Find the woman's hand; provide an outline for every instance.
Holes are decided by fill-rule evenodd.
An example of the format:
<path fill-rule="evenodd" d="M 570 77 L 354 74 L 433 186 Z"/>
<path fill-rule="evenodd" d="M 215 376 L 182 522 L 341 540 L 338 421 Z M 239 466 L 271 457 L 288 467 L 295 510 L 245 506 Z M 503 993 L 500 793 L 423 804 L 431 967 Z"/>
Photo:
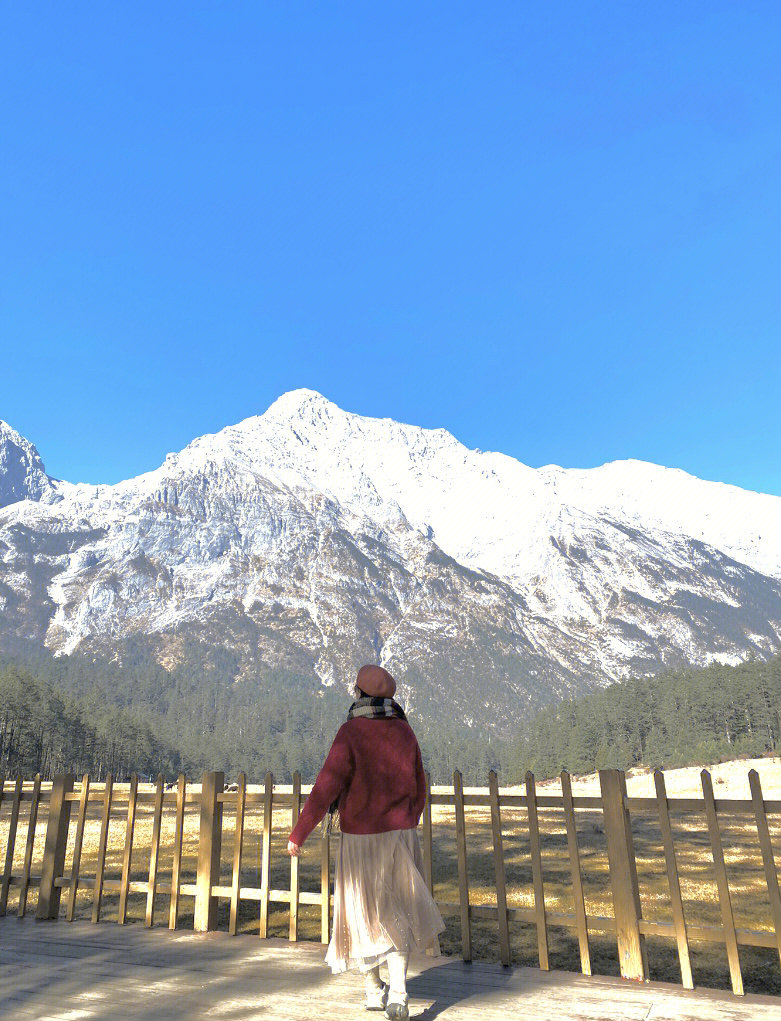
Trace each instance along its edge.
<path fill-rule="evenodd" d="M 300 846 L 289 840 L 287 847 L 287 853 L 291 856 L 299 857 L 300 853 Z"/>

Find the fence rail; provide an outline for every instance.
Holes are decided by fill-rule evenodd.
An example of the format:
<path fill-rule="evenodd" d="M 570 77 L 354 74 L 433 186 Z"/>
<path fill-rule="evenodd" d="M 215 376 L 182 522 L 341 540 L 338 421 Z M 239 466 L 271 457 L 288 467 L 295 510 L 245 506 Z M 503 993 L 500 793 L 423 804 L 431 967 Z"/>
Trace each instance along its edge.
<path fill-rule="evenodd" d="M 758 773 L 749 772 L 751 800 L 715 799 L 709 772 L 701 772 L 703 799 L 668 798 L 663 773 L 654 773 L 656 798 L 628 798 L 624 772 L 605 769 L 599 773 L 601 797 L 573 796 L 570 775 L 561 774 L 562 795 L 538 794 L 534 776 L 527 774 L 522 794 L 500 791 L 496 774 L 490 772 L 488 788 L 465 788 L 457 770 L 450 788 L 428 786 L 421 831 L 425 880 L 433 895 L 433 805 L 454 809 L 459 900 L 437 903 L 442 914 L 459 917 L 462 957 L 471 960 L 473 920 L 494 921 L 501 964 L 511 964 L 509 923 L 518 921 L 536 927 L 539 967 L 549 969 L 548 930 L 552 926 L 575 930 L 583 974 L 591 974 L 590 933 L 615 934 L 621 976 L 636 980 L 648 979 L 645 936 L 664 937 L 676 946 L 683 986 L 693 988 L 689 943 L 698 940 L 725 945 L 733 992 L 743 994 L 739 946 L 775 948 L 781 961 L 781 895 L 767 816 L 781 816 L 781 800 L 764 800 Z M 6 914 L 10 888 L 19 888 L 18 915 L 26 914 L 29 888 L 37 888 L 37 919 L 59 919 L 65 891 L 65 920 L 73 920 L 77 891 L 92 891 L 92 922 L 99 922 L 104 894 L 119 894 L 118 923 L 126 923 L 129 894 L 146 894 L 144 925 L 154 925 L 156 896 L 169 896 L 168 925 L 173 930 L 180 922 L 182 897 L 194 898 L 194 929 L 205 932 L 216 927 L 219 899 L 229 900 L 229 933 L 236 934 L 240 901 L 258 903 L 258 935 L 267 937 L 270 904 L 287 905 L 289 940 L 298 940 L 300 904 L 320 907 L 320 941 L 329 940 L 332 905 L 329 838 L 324 831 L 320 846 L 320 890 L 301 890 L 298 858 L 291 858 L 288 889 L 271 888 L 271 851 L 274 810 L 288 809 L 291 829 L 310 790 L 295 773 L 293 785 L 276 785 L 270 773 L 259 788 L 250 791 L 243 773 L 233 789 L 226 789 L 223 772 L 208 772 L 199 786 L 180 776 L 175 786 L 159 778 L 153 791 L 139 791 L 138 776 L 132 776 L 128 791 L 118 791 L 110 776 L 96 785 L 85 774 L 77 788 L 73 775 L 58 775 L 47 790 L 39 777 L 26 786 L 21 779 L 0 782 L 0 807 L 10 805 L 0 888 L 0 914 Z M 719 819 L 727 816 L 748 817 L 756 827 L 773 930 L 747 930 L 735 926 Z M 718 896 L 721 925 L 691 925 L 686 922 L 671 818 L 697 814 L 706 820 Z M 653 814 L 658 822 L 664 852 L 658 868 L 666 875 L 672 923 L 642 918 L 631 815 Z M 600 916 L 586 913 L 577 821 L 577 810 L 600 811 L 606 840 L 613 916 Z M 550 911 L 545 904 L 545 874 L 540 837 L 539 811 L 561 811 L 566 835 L 573 913 Z M 532 907 L 508 907 L 501 809 L 526 808 L 532 871 Z M 468 821 L 465 808 L 489 808 L 496 904 L 475 904 L 470 898 L 468 860 Z M 247 810 L 263 810 L 258 886 L 241 885 Z M 197 872 L 194 884 L 181 881 L 185 812 L 189 805 L 198 810 Z M 100 831 L 94 875 L 83 875 L 82 846 L 89 805 L 100 804 Z M 125 829 L 120 879 L 105 879 L 109 823 L 122 816 Z M 159 881 L 161 826 L 166 807 L 175 810 L 171 882 Z M 234 816 L 230 885 L 220 884 L 225 809 Z M 134 842 L 138 806 L 153 808 L 150 844 L 140 849 Z M 28 804 L 22 871 L 13 871 L 14 858 L 20 850 L 20 806 Z M 131 880 L 133 852 L 148 856 L 147 880 Z M 45 835 L 40 874 L 32 874 L 36 836 Z M 71 863 L 66 875 L 66 850 L 73 831 Z M 42 835 L 41 809 L 46 809 L 45 830 Z"/>

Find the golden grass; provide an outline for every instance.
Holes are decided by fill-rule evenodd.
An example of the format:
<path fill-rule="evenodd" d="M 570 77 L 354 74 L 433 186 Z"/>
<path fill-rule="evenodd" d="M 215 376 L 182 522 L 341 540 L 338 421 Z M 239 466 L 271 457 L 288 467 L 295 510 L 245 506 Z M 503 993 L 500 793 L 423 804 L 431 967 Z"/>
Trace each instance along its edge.
<path fill-rule="evenodd" d="M 736 924 L 739 928 L 772 931 L 772 921 L 753 816 L 733 816 L 720 819 Z M 691 925 L 716 925 L 721 922 L 705 815 L 673 815 L 673 827 L 687 921 Z M 659 826 L 654 815 L 632 815 L 643 915 L 647 920 L 672 921 Z M 600 810 L 576 810 L 587 914 L 612 916 L 607 854 Z M 551 911 L 573 913 L 564 814 L 558 810 L 539 810 L 546 906 Z M 532 876 L 526 809 L 502 808 L 508 903 L 512 907 L 533 907 Z M 473 904 L 495 904 L 493 851 L 489 809 L 469 807 L 465 811 L 468 841 L 470 900 Z M 437 901 L 458 902 L 454 810 L 450 806 L 434 806 L 434 881 Z M 781 992 L 781 970 L 775 950 L 740 947 L 746 990 Z M 695 984 L 730 988 L 724 945 L 693 942 L 691 946 Z M 260 887 L 262 806 L 246 806 L 241 885 Z M 109 831 L 105 879 L 121 878 L 128 785 L 115 785 L 115 801 Z M 286 852 L 291 810 L 278 808 L 274 813 L 272 844 L 272 889 L 287 889 L 291 870 Z M 142 804 L 137 810 L 130 878 L 141 882 L 147 880 L 152 829 L 152 804 Z M 680 975 L 674 941 L 649 937 L 647 943 L 651 977 L 679 983 Z M 551 967 L 580 971 L 579 954 L 574 930 L 549 927 Z M 95 873 L 102 803 L 89 803 L 80 872 L 90 879 Z M 181 883 L 195 882 L 198 833 L 198 809 L 194 804 L 186 810 Z M 537 966 L 537 937 L 534 925 L 512 922 L 511 939 L 513 962 Z M 619 974 L 614 936 L 593 933 L 590 937 L 594 973 Z M 306 844 L 300 866 L 301 890 L 320 891 L 320 838 L 316 832 Z M 174 840 L 174 805 L 165 804 L 157 882 L 170 883 Z M 497 923 L 473 920 L 473 954 L 477 959 L 498 960 Z M 221 884 L 231 885 L 235 813 L 226 805 L 223 830 Z M 724 772 L 727 781 L 717 786 L 717 797 L 747 797 L 745 775 L 751 764 L 738 764 Z M 320 939 L 319 907 L 300 905 L 299 930 L 301 939 Z M 669 796 L 699 796 L 690 772 L 675 770 L 668 778 Z M 765 797 L 781 793 L 781 762 L 762 759 Z M 29 803 L 22 805 L 12 871 L 22 872 Z M 288 929 L 287 905 L 271 904 L 268 934 L 286 938 Z M 450 916 L 441 942 L 444 953 L 461 953 L 459 917 Z M 258 932 L 258 903 L 245 901 L 240 904 L 239 932 Z M 40 874 L 47 812 L 44 804 L 39 813 L 32 872 Z M 652 778 L 639 773 L 628 777 L 630 796 L 652 796 Z M 10 800 L 4 798 L 0 811 L 0 867 L 5 860 Z M 75 917 L 89 919 L 92 908 L 92 890 L 78 890 Z M 129 895 L 128 921 L 143 921 L 146 895 Z M 193 897 L 180 897 L 180 928 L 193 927 Z M 104 893 L 101 919 L 116 920 L 118 894 Z M 155 925 L 168 925 L 168 894 L 156 896 Z M 598 793 L 592 778 L 576 778 L 575 795 Z M 73 806 L 65 871 L 69 875 L 72 859 L 76 810 Z M 781 847 L 781 817 L 769 819 L 774 846 Z M 219 928 L 227 928 L 229 901 L 220 900 Z M 11 886 L 7 913 L 17 911 L 18 886 Z M 27 912 L 35 911 L 37 889 L 31 886 Z M 554 784 L 546 784 L 543 793 L 558 793 Z M 141 784 L 140 792 L 154 788 Z"/>

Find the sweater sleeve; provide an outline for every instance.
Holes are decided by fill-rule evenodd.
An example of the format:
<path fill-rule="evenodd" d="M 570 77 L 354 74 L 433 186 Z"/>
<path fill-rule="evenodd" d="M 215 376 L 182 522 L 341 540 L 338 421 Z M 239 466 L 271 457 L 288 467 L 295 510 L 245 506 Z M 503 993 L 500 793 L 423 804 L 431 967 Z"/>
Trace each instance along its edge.
<path fill-rule="evenodd" d="M 417 790 L 416 797 L 414 803 L 414 813 L 418 823 L 424 808 L 426 796 L 426 779 L 423 767 L 421 752 L 419 746 L 416 746 L 416 768 Z"/>
<path fill-rule="evenodd" d="M 337 734 L 305 804 L 297 823 L 289 837 L 292 842 L 301 846 L 326 813 L 334 800 L 338 798 L 350 779 L 353 769 L 353 757 L 343 726 Z"/>

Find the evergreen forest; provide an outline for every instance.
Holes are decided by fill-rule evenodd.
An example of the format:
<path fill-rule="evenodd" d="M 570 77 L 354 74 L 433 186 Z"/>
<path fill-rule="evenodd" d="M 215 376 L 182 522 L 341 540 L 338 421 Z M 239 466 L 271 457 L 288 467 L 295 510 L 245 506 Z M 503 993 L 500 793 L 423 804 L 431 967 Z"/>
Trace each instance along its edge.
<path fill-rule="evenodd" d="M 781 746 L 781 655 L 766 662 L 751 661 L 734 667 L 718 664 L 618 682 L 591 694 L 544 708 L 525 723 L 512 749 L 510 771 L 515 778 L 530 769 L 539 779 L 558 775 L 563 769 L 577 775 L 603 768 L 627 769 L 641 764 L 655 769 L 708 764 L 730 759 L 777 754 Z"/>
<path fill-rule="evenodd" d="M 136 772 L 145 779 L 161 774 L 170 781 L 180 772 L 197 779 L 204 770 L 220 769 L 233 779 L 241 770 L 255 783 L 269 770 L 280 783 L 290 782 L 294 771 L 300 770 L 304 784 L 313 780 L 350 705 L 350 695 L 342 688 L 313 688 L 284 673 L 269 674 L 251 684 L 224 680 L 230 673 L 224 663 L 188 662 L 169 672 L 143 655 L 122 665 L 79 655 L 53 657 L 44 651 L 26 649 L 24 655 L 0 655 L 0 776 L 50 777 L 59 772 L 89 773 L 99 781 L 109 772 L 119 781 Z M 456 721 L 435 726 L 427 719 L 410 717 L 433 781 L 445 781 L 459 767 L 468 783 L 484 783 L 489 769 L 503 770 L 508 746 L 498 738 L 478 734 Z"/>
<path fill-rule="evenodd" d="M 109 771 L 119 781 L 135 771 L 145 780 L 161 773 L 170 782 L 180 771 L 195 779 L 206 769 L 221 769 L 232 779 L 243 769 L 252 783 L 270 769 L 282 784 L 298 769 L 304 782 L 312 782 L 350 703 L 343 689 L 323 688 L 314 693 L 294 677 L 272 674 L 250 685 L 222 682 L 223 670 L 200 661 L 169 671 L 139 654 L 137 661 L 120 665 L 76 655 L 55 658 L 40 650 L 34 655 L 0 657 L 0 776 L 50 777 L 59 772 L 89 773 L 100 781 Z M 459 767 L 467 784 L 486 785 L 488 770 L 497 769 L 503 784 L 519 783 L 527 769 L 543 780 L 565 770 L 582 774 L 601 768 L 670 767 L 776 753 L 781 749 L 781 656 L 764 663 L 753 661 L 737 666 L 714 665 L 622 681 L 595 692 L 545 708 L 519 721 L 511 736 L 488 735 L 457 721 L 436 724 L 426 718 L 411 717 L 432 782 L 451 783 L 453 770 Z"/>

